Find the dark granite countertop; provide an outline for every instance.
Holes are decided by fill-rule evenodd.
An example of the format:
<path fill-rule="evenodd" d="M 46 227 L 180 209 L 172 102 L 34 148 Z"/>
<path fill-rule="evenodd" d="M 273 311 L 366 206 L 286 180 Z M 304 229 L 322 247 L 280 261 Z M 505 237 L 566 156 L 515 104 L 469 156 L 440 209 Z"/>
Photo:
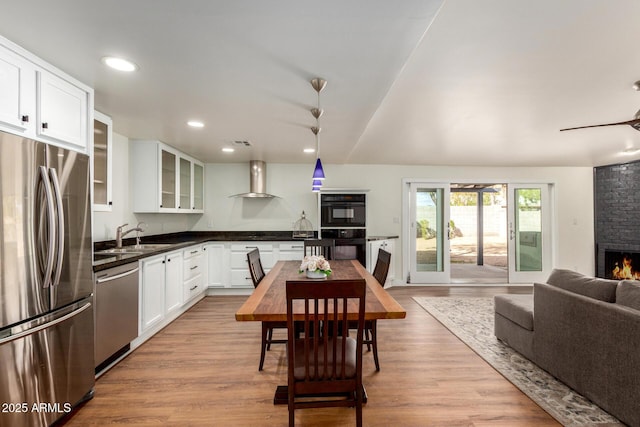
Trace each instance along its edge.
<path fill-rule="evenodd" d="M 301 241 L 292 237 L 292 231 L 215 231 L 213 232 L 184 232 L 145 236 L 141 237 L 141 244 L 171 244 L 168 247 L 143 253 L 102 254 L 97 252 L 102 250 L 115 248 L 115 241 L 94 242 L 94 257 L 93 268 L 94 272 L 137 261 L 144 258 L 210 241 Z M 135 238 L 123 239 L 123 246 L 136 245 Z"/>

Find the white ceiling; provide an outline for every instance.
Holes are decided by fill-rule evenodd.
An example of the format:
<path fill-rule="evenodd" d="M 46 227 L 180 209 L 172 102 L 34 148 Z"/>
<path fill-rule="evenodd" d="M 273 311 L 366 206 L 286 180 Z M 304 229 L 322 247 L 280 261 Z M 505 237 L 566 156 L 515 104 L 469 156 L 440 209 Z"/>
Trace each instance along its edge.
<path fill-rule="evenodd" d="M 115 131 L 131 138 L 159 139 L 207 162 L 243 162 L 253 158 L 270 162 L 313 162 L 314 154 L 304 154 L 301 149 L 315 146 L 310 110 L 318 99 L 308 80 L 319 75 L 329 81 L 321 96 L 321 157 L 325 163 L 446 165 L 587 166 L 636 160 L 640 155 L 621 156 L 622 149 L 640 146 L 640 133 L 627 125 L 561 132 L 559 128 L 631 120 L 640 106 L 640 93 L 631 88 L 640 77 L 640 56 L 635 52 L 640 35 L 640 2 L 636 0 L 414 0 L 391 1 L 375 0 L 236 0 L 232 1 L 176 0 L 25 0 L 3 2 L 0 15 L 0 34 L 95 88 L 95 108 L 113 117 Z M 141 68 L 134 74 L 122 74 L 106 69 L 99 60 L 106 55 L 119 55 L 133 60 Z M 248 140 L 253 146 L 226 155 L 220 149 L 238 140 Z M 186 127 L 189 118 L 206 122 L 203 130 Z"/>

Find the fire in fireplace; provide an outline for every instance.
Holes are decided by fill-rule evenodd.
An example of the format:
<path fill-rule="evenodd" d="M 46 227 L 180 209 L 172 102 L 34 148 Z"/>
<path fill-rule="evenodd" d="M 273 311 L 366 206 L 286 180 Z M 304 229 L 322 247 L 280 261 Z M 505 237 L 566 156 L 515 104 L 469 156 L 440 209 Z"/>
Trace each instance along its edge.
<path fill-rule="evenodd" d="M 636 252 L 627 252 L 613 251 L 605 250 L 605 277 L 609 279 L 623 280 L 640 280 L 640 253 Z"/>

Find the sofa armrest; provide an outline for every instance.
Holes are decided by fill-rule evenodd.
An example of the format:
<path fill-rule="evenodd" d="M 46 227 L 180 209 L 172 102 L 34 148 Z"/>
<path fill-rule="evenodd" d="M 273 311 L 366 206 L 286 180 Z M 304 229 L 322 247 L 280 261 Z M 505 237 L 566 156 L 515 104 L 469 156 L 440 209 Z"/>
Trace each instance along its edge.
<path fill-rule="evenodd" d="M 625 422 L 632 425 L 640 425 L 640 401 L 637 397 L 640 393 L 640 322 L 640 311 L 577 294 L 546 284 L 534 284 L 534 356 L 538 365 L 553 375 Z"/>

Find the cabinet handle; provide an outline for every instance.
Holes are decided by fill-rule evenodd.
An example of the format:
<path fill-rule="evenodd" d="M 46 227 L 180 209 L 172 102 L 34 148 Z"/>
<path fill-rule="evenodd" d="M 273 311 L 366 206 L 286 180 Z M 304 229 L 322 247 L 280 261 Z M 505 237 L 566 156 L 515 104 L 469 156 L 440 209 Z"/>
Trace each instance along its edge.
<path fill-rule="evenodd" d="M 29 121 L 29 117 L 28 115 L 25 115 L 21 116 L 21 121 L 24 123 L 28 123 Z"/>
<path fill-rule="evenodd" d="M 42 128 L 44 129 L 48 129 L 48 124 L 47 122 L 43 122 L 42 124 Z"/>
<path fill-rule="evenodd" d="M 167 262 L 170 262 L 171 261 L 170 257 L 168 260 L 167 258 Z"/>
<path fill-rule="evenodd" d="M 258 247 L 256 246 L 245 246 L 246 249 L 255 249 Z"/>
<path fill-rule="evenodd" d="M 190 291 L 192 291 L 196 289 L 197 289 L 197 287 L 199 286 L 195 285 L 191 288 L 190 287 Z"/>
<path fill-rule="evenodd" d="M 112 200 L 111 202 L 110 200 L 108 203 L 109 206 L 112 206 L 113 204 Z"/>
<path fill-rule="evenodd" d="M 190 270 L 194 270 L 198 268 L 198 266 L 194 266 L 190 268 Z"/>
<path fill-rule="evenodd" d="M 197 254 L 198 252 L 198 250 L 194 250 L 196 251 L 192 251 L 189 253 L 193 254 Z"/>
<path fill-rule="evenodd" d="M 163 260 L 162 263 L 165 264 L 165 260 Z"/>

